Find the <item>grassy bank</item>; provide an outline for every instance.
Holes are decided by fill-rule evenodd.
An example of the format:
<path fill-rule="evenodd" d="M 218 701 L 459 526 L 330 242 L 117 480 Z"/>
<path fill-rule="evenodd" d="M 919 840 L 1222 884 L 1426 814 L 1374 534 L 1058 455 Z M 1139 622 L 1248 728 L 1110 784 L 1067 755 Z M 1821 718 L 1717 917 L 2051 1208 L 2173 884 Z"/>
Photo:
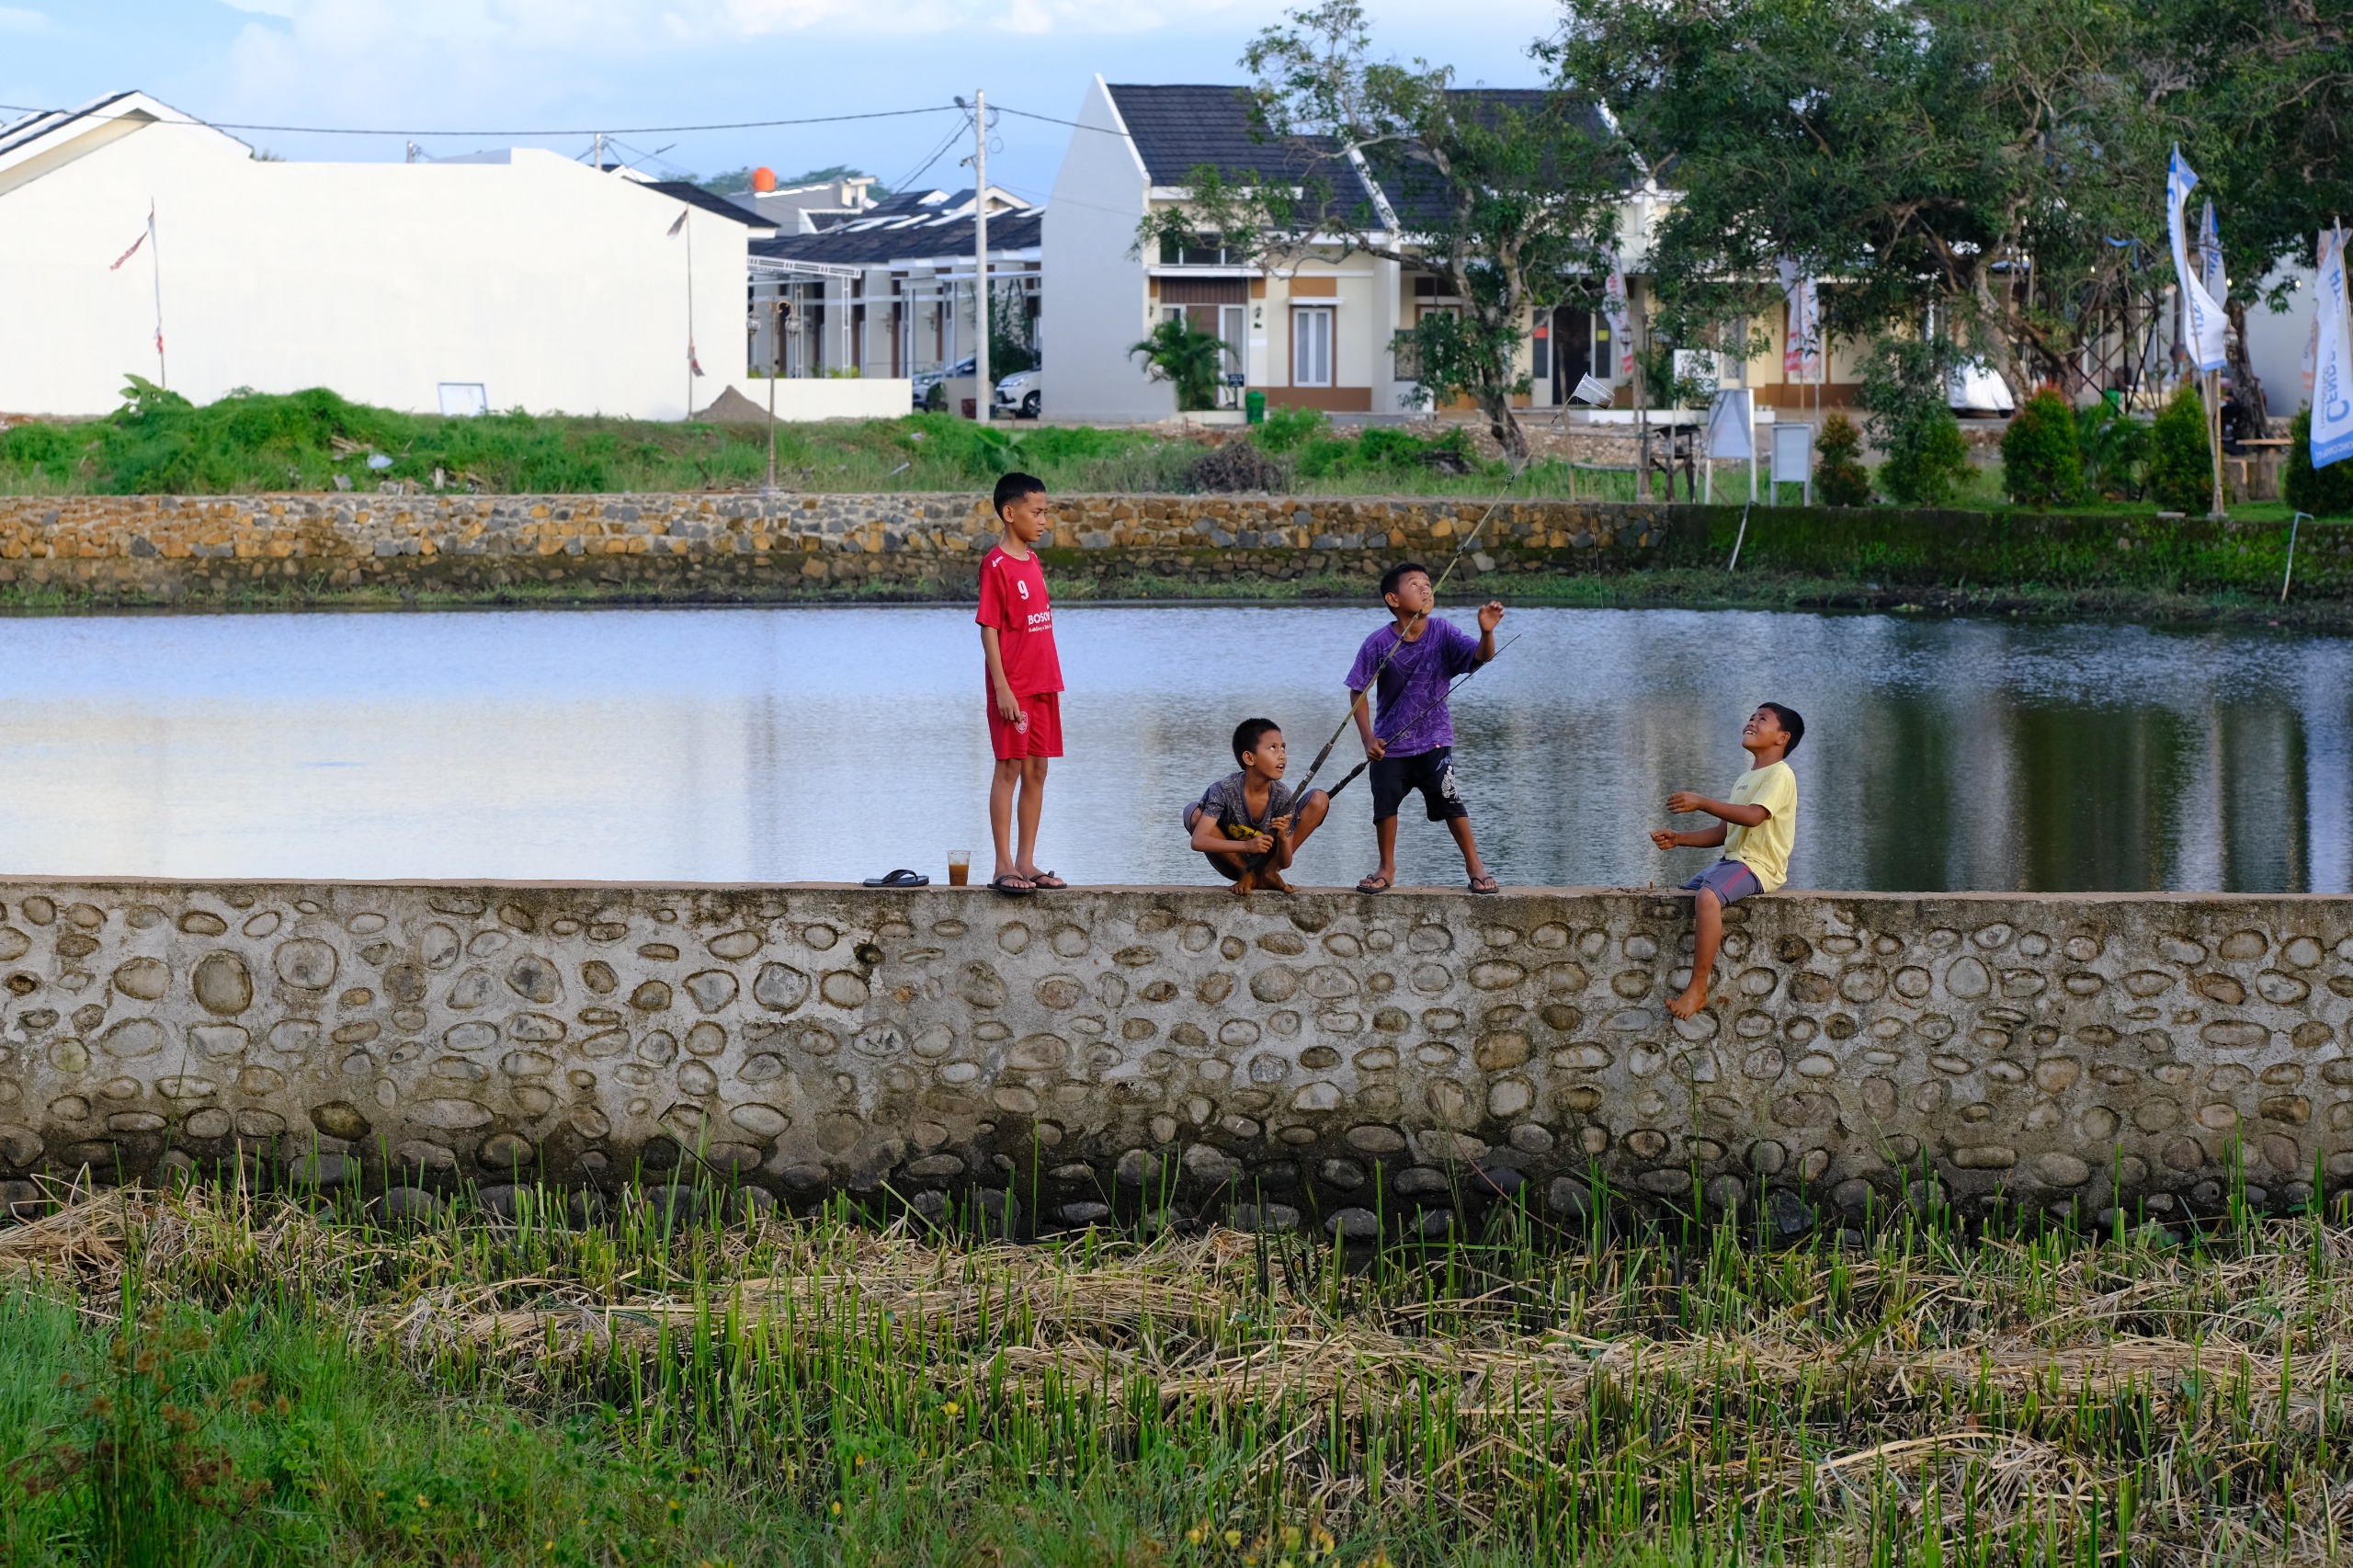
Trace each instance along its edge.
<path fill-rule="evenodd" d="M 102 1196 L 0 1236 L 17 1293 L 0 1304 L 0 1460 L 24 1493 L 0 1517 L 12 1562 L 1183 1564 L 1634 1563 L 2075 1564 L 2336 1562 L 2353 1483 L 2353 1233 L 2315 1220 L 2227 1219 L 2217 1231 L 1957 1230 L 1931 1190 L 1868 1235 L 1818 1230 L 1787 1196 L 1763 1224 L 1707 1230 L 1603 1220 L 1561 1233 L 1506 1206 L 1477 1234 L 1344 1255 L 1307 1238 L 1177 1226 L 1147 1242 L 1107 1231 L 1023 1245 L 833 1213 L 731 1224 L 624 1203 L 587 1228 L 445 1212 L 399 1231 L 374 1228 L 350 1201 L 317 1206 L 197 1190 L 171 1198 Z"/>
<path fill-rule="evenodd" d="M 141 396 L 104 420 L 26 423 L 0 433 L 0 494 L 238 494 L 375 489 L 385 482 L 506 494 L 598 494 L 750 489 L 766 483 L 769 459 L 767 426 L 704 421 L 667 422 L 504 413 L 458 420 L 352 403 L 323 389 L 285 395 L 240 394 L 198 408 L 167 394 Z M 841 493 L 973 491 L 1014 468 L 1037 472 L 1055 488 L 1073 492 L 1165 494 L 1279 486 L 1296 494 L 1496 494 L 1512 481 L 1507 466 L 1479 458 L 1462 430 L 1433 437 L 1390 428 L 1344 434 L 1309 421 L 1234 443 L 1222 459 L 1214 441 L 1150 429 L 972 423 L 937 414 L 898 419 L 778 426 L 776 475 L 781 489 Z M 1521 478 L 1515 494 L 1566 495 L 1573 482 L 1567 464 L 1551 463 Z M 1631 496 L 1631 474 L 1579 474 L 1578 494 Z"/>
<path fill-rule="evenodd" d="M 766 426 L 501 413 L 459 420 L 353 403 L 323 388 L 288 394 L 236 393 L 199 408 L 169 393 L 133 385 L 121 410 L 103 419 L 26 423 L 0 431 L 0 494 L 244 494 L 372 489 L 385 482 L 506 494 L 597 494 L 740 490 L 761 486 L 769 472 Z M 1597 450 L 1537 420 L 1537 460 L 1516 476 L 1473 425 L 1338 428 L 1313 411 L 1288 410 L 1252 430 L 1175 434 L 1165 429 L 973 423 L 930 414 L 899 419 L 778 426 L 777 482 L 785 490 L 839 493 L 976 491 L 1015 467 L 1038 473 L 1057 490 L 1096 494 L 1274 491 L 1294 495 L 1422 494 L 1633 501 L 1633 473 L 1591 463 Z M 2006 513 L 1998 469 L 1972 468 L 1950 506 Z M 2097 501 L 2054 514 L 2153 516 L 2154 502 Z M 2288 508 L 2274 501 L 2234 507 L 2242 519 L 2287 521 Z M 1725 464 L 1718 479 L 1724 494 L 1745 494 L 1745 466 Z"/>

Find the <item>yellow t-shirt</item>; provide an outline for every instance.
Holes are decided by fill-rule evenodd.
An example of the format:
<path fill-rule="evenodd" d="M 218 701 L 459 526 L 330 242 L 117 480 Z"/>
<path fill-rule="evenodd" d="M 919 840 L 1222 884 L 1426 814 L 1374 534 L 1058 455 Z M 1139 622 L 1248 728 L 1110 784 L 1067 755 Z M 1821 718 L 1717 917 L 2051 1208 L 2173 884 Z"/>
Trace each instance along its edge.
<path fill-rule="evenodd" d="M 1798 792 L 1794 773 L 1784 761 L 1744 773 L 1735 782 L 1728 800 L 1732 804 L 1762 806 L 1770 813 L 1764 822 L 1752 828 L 1728 824 L 1722 857 L 1745 864 L 1756 876 L 1762 891 L 1770 892 L 1787 881 L 1790 858 L 1793 848 Z"/>

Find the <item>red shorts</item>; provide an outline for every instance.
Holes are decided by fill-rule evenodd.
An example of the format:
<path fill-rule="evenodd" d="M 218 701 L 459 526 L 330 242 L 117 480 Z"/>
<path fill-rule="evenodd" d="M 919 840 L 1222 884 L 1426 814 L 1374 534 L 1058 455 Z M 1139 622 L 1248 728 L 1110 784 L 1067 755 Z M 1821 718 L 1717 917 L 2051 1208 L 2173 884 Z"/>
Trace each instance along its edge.
<path fill-rule="evenodd" d="M 1063 755 L 1059 713 L 1059 693 L 1048 692 L 1020 698 L 1025 722 L 1018 725 L 1003 720 L 993 694 L 986 701 L 987 719 L 994 756 L 1002 761 L 1033 756 L 1056 758 Z"/>

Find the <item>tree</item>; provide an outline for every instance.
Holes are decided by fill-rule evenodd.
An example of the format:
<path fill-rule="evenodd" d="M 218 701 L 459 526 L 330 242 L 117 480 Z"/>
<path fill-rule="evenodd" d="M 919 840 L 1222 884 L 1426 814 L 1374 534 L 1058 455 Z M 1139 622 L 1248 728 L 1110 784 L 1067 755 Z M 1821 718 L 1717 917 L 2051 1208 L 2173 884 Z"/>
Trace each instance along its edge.
<path fill-rule="evenodd" d="M 1870 414 L 1869 435 L 1884 455 L 1878 483 L 1893 500 L 1907 506 L 1938 506 L 1949 499 L 1969 469 L 1967 446 L 1947 401 L 1946 384 L 1959 353 L 1949 341 L 1934 335 L 1924 337 L 1881 336 L 1865 367 L 1859 401 Z"/>
<path fill-rule="evenodd" d="M 1507 91 L 1455 87 L 1450 68 L 1372 59 L 1370 33 L 1358 0 L 1318 0 L 1262 32 L 1245 52 L 1254 133 L 1269 148 L 1266 173 L 1234 179 L 1208 167 L 1190 175 L 1186 203 L 1146 219 L 1139 244 L 1198 244 L 1211 234 L 1231 254 L 1269 267 L 1309 254 L 1365 254 L 1434 272 L 1461 304 L 1459 313 L 1431 313 L 1389 345 L 1413 369 L 1427 396 L 1473 400 L 1498 444 L 1517 465 L 1529 451 L 1511 403 L 1529 386 L 1517 361 L 1537 314 L 1571 299 L 1592 297 L 1614 233 L 1616 210 L 1631 173 L 1620 141 L 1586 96 L 1563 90 Z"/>
<path fill-rule="evenodd" d="M 1710 290 L 1770 278 L 1784 256 L 1824 279 L 1824 327 L 1844 339 L 1932 329 L 1993 364 L 2022 402 L 2029 382 L 2015 348 L 2026 344 L 2063 366 L 2090 325 L 2077 308 L 2090 283 L 2128 265 L 2106 237 L 2133 233 L 2164 174 L 2148 166 L 2132 0 L 2040 0 L 2006 6 L 1956 0 L 1566 0 L 1565 28 L 1546 50 L 1563 75 L 1609 102 L 1633 148 L 1677 194 L 1657 233 L 1652 269 L 1663 299 L 1694 314 Z"/>
<path fill-rule="evenodd" d="M 1171 316 L 1158 323 L 1148 336 L 1131 347 L 1130 356 L 1144 358 L 1151 379 L 1175 382 L 1178 410 L 1185 413 L 1214 407 L 1217 383 L 1223 364 L 1224 344 L 1217 335 L 1193 326 L 1183 316 Z"/>

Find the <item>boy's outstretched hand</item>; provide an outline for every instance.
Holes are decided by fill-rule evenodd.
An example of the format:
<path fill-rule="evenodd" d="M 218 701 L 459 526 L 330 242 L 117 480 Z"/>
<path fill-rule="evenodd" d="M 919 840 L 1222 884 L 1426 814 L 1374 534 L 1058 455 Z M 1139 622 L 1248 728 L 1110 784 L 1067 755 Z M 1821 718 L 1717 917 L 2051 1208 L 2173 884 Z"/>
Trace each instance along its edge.
<path fill-rule="evenodd" d="M 1666 803 L 1666 810 L 1672 814 L 1688 814 L 1704 811 L 1706 803 L 1705 798 L 1691 791 L 1678 791 L 1670 795 Z"/>
<path fill-rule="evenodd" d="M 1495 630 L 1505 613 L 1505 607 L 1500 601 L 1491 600 L 1481 608 L 1477 613 L 1477 622 L 1483 634 L 1491 633 Z"/>
<path fill-rule="evenodd" d="M 1680 847 L 1680 835 L 1671 830 L 1658 830 L 1652 832 L 1649 835 L 1655 847 L 1661 850 L 1668 850 Z"/>

